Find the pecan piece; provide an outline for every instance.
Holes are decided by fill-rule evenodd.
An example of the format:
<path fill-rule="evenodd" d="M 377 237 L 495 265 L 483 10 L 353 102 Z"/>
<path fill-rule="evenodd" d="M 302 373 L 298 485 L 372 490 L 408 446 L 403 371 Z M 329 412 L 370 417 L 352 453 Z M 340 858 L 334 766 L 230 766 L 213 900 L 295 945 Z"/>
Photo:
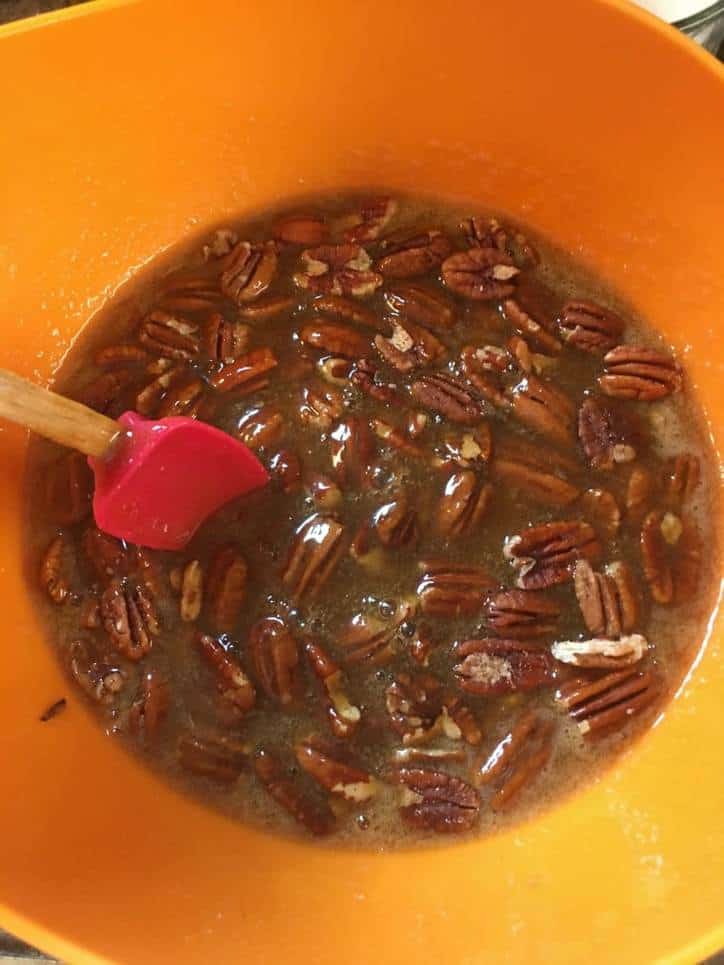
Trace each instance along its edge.
<path fill-rule="evenodd" d="M 702 543 L 697 527 L 690 519 L 667 512 L 656 511 L 648 514 L 643 522 L 640 541 L 642 566 L 653 599 L 660 604 L 679 603 L 688 599 L 695 593 L 698 586 L 702 555 Z"/>
<path fill-rule="evenodd" d="M 207 309 L 222 298 L 215 279 L 200 276 L 182 277 L 176 274 L 164 278 L 165 288 L 160 299 L 160 307 L 171 312 L 178 311 L 198 311 Z"/>
<path fill-rule="evenodd" d="M 180 737 L 177 746 L 179 764 L 186 770 L 221 784 L 234 784 L 247 763 L 248 750 L 236 740 L 224 738 L 202 738 L 191 735 Z"/>
<path fill-rule="evenodd" d="M 543 505 L 559 507 L 568 505 L 578 497 L 580 492 L 577 488 L 555 473 L 536 468 L 515 460 L 497 457 L 492 463 L 492 471 L 494 478 L 501 480 L 512 489 L 521 491 Z"/>
<path fill-rule="evenodd" d="M 588 397 L 582 402 L 578 415 L 578 436 L 587 458 L 594 469 L 601 470 L 610 470 L 617 464 L 629 462 L 636 458 L 636 449 L 628 438 L 628 428 L 618 414 L 595 397 Z"/>
<path fill-rule="evenodd" d="M 373 777 L 366 771 L 343 761 L 321 742 L 313 737 L 300 742 L 295 749 L 296 758 L 302 768 L 327 791 L 340 795 L 347 800 L 359 803 L 368 800 L 377 793 L 377 784 Z"/>
<path fill-rule="evenodd" d="M 396 200 L 385 196 L 365 198 L 360 204 L 359 210 L 353 216 L 355 222 L 343 231 L 345 240 L 357 244 L 364 244 L 370 241 L 377 239 L 393 217 L 397 210 L 398 204 Z"/>
<path fill-rule="evenodd" d="M 472 470 L 465 469 L 453 473 L 448 479 L 437 507 L 436 522 L 437 531 L 443 536 L 449 538 L 467 535 L 476 529 L 487 511 L 492 493 L 492 485 L 483 484 Z"/>
<path fill-rule="evenodd" d="M 346 325 L 327 320 L 323 317 L 318 321 L 303 325 L 299 333 L 300 342 L 331 355 L 352 359 L 357 359 L 369 353 L 371 346 L 369 340 L 354 329 Z"/>
<path fill-rule="evenodd" d="M 666 504 L 675 511 L 680 510 L 683 504 L 691 498 L 700 481 L 701 475 L 701 469 L 699 460 L 696 456 L 689 454 L 681 454 L 669 461 L 664 487 L 664 496 Z"/>
<path fill-rule="evenodd" d="M 255 450 L 263 449 L 278 443 L 285 430 L 285 420 L 280 409 L 273 405 L 268 404 L 248 410 L 240 419 L 237 426 L 239 438 L 248 447 Z"/>
<path fill-rule="evenodd" d="M 620 637 L 616 639 L 600 638 L 572 641 L 556 641 L 551 648 L 551 654 L 558 661 L 584 668 L 611 669 L 629 666 L 640 661 L 648 650 L 648 642 L 640 633 Z"/>
<path fill-rule="evenodd" d="M 96 574 L 104 581 L 113 576 L 128 571 L 128 555 L 123 543 L 98 529 L 93 525 L 84 532 L 82 539 L 83 549 Z"/>
<path fill-rule="evenodd" d="M 618 561 L 607 565 L 602 573 L 595 572 L 587 560 L 579 560 L 574 567 L 574 588 L 584 622 L 588 630 L 593 634 L 614 637 L 631 632 L 637 621 L 639 613 L 638 595 L 631 571 L 627 564 Z"/>
<path fill-rule="evenodd" d="M 215 231 L 209 243 L 202 246 L 202 258 L 206 262 L 224 257 L 229 254 L 239 239 L 237 234 L 233 229 L 227 228 L 222 228 Z"/>
<path fill-rule="evenodd" d="M 394 238 L 390 237 L 381 244 L 384 255 L 378 261 L 376 267 L 385 278 L 405 279 L 425 274 L 437 267 L 449 256 L 452 246 L 449 239 L 438 230 L 433 229 L 420 232 L 406 233 Z"/>
<path fill-rule="evenodd" d="M 197 620 L 201 613 L 203 598 L 203 570 L 199 560 L 191 560 L 184 566 L 181 577 L 179 610 L 182 621 L 187 622 L 193 622 Z"/>
<path fill-rule="evenodd" d="M 489 802 L 493 811 L 503 811 L 509 806 L 511 801 L 540 774 L 548 762 L 552 749 L 553 723 L 544 720 L 532 711 L 527 711 L 515 724 L 502 740 L 498 743 L 480 768 L 476 782 L 482 785 L 493 784 L 498 787 Z"/>
<path fill-rule="evenodd" d="M 425 452 L 417 443 L 413 442 L 405 432 L 380 419 L 372 418 L 372 427 L 376 436 L 385 443 L 395 448 L 400 452 L 417 459 L 425 458 Z"/>
<path fill-rule="evenodd" d="M 345 662 L 353 663 L 367 662 L 376 666 L 389 662 L 396 652 L 398 641 L 404 635 L 404 631 L 410 626 L 408 622 L 413 612 L 413 606 L 404 602 L 399 604 L 392 615 L 387 619 L 381 619 L 369 615 L 357 614 L 339 640 L 339 644 L 345 650 Z"/>
<path fill-rule="evenodd" d="M 482 419 L 482 409 L 480 403 L 460 382 L 451 377 L 440 374 L 420 375 L 410 388 L 410 393 L 419 404 L 441 415 L 452 422 L 465 425 L 475 425 Z"/>
<path fill-rule="evenodd" d="M 579 559 L 584 558 L 595 563 L 601 556 L 601 545 L 592 525 L 581 521 L 554 521 L 530 527 L 522 533 L 506 540 L 504 546 L 504 555 L 518 571 L 517 585 L 522 589 L 539 589 L 566 582 L 572 578 L 572 565 Z"/>
<path fill-rule="evenodd" d="M 295 274 L 292 278 L 298 287 L 314 292 L 342 296 L 365 297 L 373 293 L 382 283 L 382 276 L 371 269 L 371 260 L 366 250 L 359 245 L 348 243 L 337 245 L 323 245 L 304 250 L 301 254 L 304 270 Z"/>
<path fill-rule="evenodd" d="M 283 583 L 288 587 L 295 602 L 305 599 L 313 599 L 331 574 L 345 548 L 344 539 L 344 526 L 332 517 L 315 514 L 303 522 L 296 532 L 282 577 Z"/>
<path fill-rule="evenodd" d="M 51 540 L 42 557 L 39 572 L 40 584 L 52 601 L 59 606 L 68 600 L 70 590 L 69 583 L 66 575 L 64 562 L 67 549 L 66 541 L 62 535 L 58 535 Z"/>
<path fill-rule="evenodd" d="M 379 333 L 374 340 L 374 345 L 383 360 L 402 373 L 407 373 L 418 367 L 432 363 L 445 354 L 445 348 L 439 340 L 426 329 L 408 320 L 394 321 L 392 333 L 388 339 Z"/>
<path fill-rule="evenodd" d="M 331 728 L 336 737 L 347 738 L 353 734 L 361 719 L 360 709 L 351 703 L 345 691 L 343 674 L 336 663 L 322 647 L 309 641 L 305 646 L 305 651 L 314 674 L 322 683 L 325 689 L 327 698 L 327 712 Z"/>
<path fill-rule="evenodd" d="M 541 636 L 547 636 L 555 632 L 557 622 L 560 615 L 560 607 L 542 591 L 530 590 L 501 590 L 491 597 L 486 604 L 487 625 L 498 635 L 509 638 L 526 639 Z"/>
<path fill-rule="evenodd" d="M 149 355 L 145 350 L 136 345 L 123 343 L 106 346 L 96 352 L 93 363 L 100 368 L 113 367 L 117 365 L 125 366 L 149 362 Z"/>
<path fill-rule="evenodd" d="M 573 439 L 575 416 L 575 408 L 568 396 L 549 382 L 544 381 L 531 374 L 526 376 L 508 392 L 512 399 L 512 414 L 526 425 L 556 442 L 569 446 Z"/>
<path fill-rule="evenodd" d="M 368 359 L 359 359 L 350 373 L 350 381 L 363 393 L 385 405 L 389 405 L 399 401 L 399 394 L 395 385 L 391 383 L 385 383 L 378 376 L 377 367 Z"/>
<path fill-rule="evenodd" d="M 276 617 L 267 617 L 256 622 L 250 630 L 249 641 L 250 655 L 256 675 L 266 695 L 284 705 L 290 703 L 299 691 L 299 655 L 297 642 L 283 621 Z"/>
<path fill-rule="evenodd" d="M 428 615 L 446 617 L 454 617 L 474 614 L 482 609 L 489 591 L 495 586 L 495 582 L 482 567 L 438 560 L 422 561 L 419 565 L 422 576 L 417 591 L 422 611 Z"/>
<path fill-rule="evenodd" d="M 454 253 L 442 263 L 442 277 L 446 286 L 463 297 L 474 300 L 497 300 L 509 297 L 515 291 L 512 281 L 519 272 L 510 257 L 496 249 L 486 248 L 473 248 L 468 251 Z"/>
<path fill-rule="evenodd" d="M 632 717 L 638 714 L 655 701 L 660 692 L 659 684 L 650 670 L 641 670 L 632 667 L 608 674 L 593 681 L 574 679 L 562 685 L 556 695 L 556 699 L 576 722 L 581 733 L 593 737 L 622 726 Z"/>
<path fill-rule="evenodd" d="M 105 372 L 84 386 L 78 395 L 78 400 L 89 407 L 101 413 L 107 413 L 111 411 L 122 412 L 122 402 L 124 390 L 128 388 L 134 377 L 133 373 L 126 369 L 120 369 L 113 371 Z"/>
<path fill-rule="evenodd" d="M 456 645 L 455 654 L 461 661 L 452 668 L 461 688 L 467 692 L 479 696 L 495 696 L 506 693 L 529 690 L 551 683 L 554 678 L 555 666 L 548 653 L 533 644 L 520 640 L 497 638 L 467 639 Z"/>
<path fill-rule="evenodd" d="M 253 350 L 240 357 L 230 364 L 222 366 L 210 379 L 210 384 L 221 393 L 235 390 L 245 395 L 265 387 L 269 383 L 265 374 L 277 365 L 277 360 L 272 350 L 266 347 Z"/>
<path fill-rule="evenodd" d="M 168 312 L 157 310 L 150 313 L 141 324 L 138 337 L 142 345 L 150 351 L 165 358 L 183 361 L 191 361 L 198 355 L 200 342 L 197 326 Z"/>
<path fill-rule="evenodd" d="M 343 498 L 341 490 L 335 481 L 329 477 L 322 474 L 314 474 L 307 479 L 307 489 L 316 506 L 320 509 L 325 510 L 331 510 L 338 509 L 342 502 Z"/>
<path fill-rule="evenodd" d="M 612 539 L 618 531 L 621 520 L 621 513 L 615 498 L 612 493 L 604 489 L 588 489 L 580 497 L 579 504 L 582 512 L 595 526 L 604 538 Z"/>
<path fill-rule="evenodd" d="M 275 485 L 285 493 L 291 493 L 301 485 L 302 471 L 300 457 L 291 449 L 282 449 L 272 455 L 269 461 L 268 468 L 271 479 Z"/>
<path fill-rule="evenodd" d="M 482 422 L 474 428 L 459 435 L 448 433 L 442 438 L 442 451 L 438 450 L 441 464 L 445 465 L 452 462 L 464 469 L 484 464 L 490 459 L 492 448 L 492 434 L 488 422 Z"/>
<path fill-rule="evenodd" d="M 167 681 L 156 669 L 143 674 L 141 692 L 129 710 L 128 724 L 131 733 L 142 739 L 144 743 L 154 741 L 168 713 L 170 695 Z"/>
<path fill-rule="evenodd" d="M 198 378 L 192 378 L 174 386 L 171 390 L 167 392 L 161 404 L 157 408 L 156 413 L 159 418 L 170 416 L 185 416 L 189 418 L 198 418 L 202 412 L 207 419 L 210 408 L 208 402 L 204 397 L 205 389 L 204 383 Z"/>
<path fill-rule="evenodd" d="M 630 521 L 641 520 L 649 507 L 656 487 L 656 482 L 650 470 L 642 466 L 635 466 L 632 470 L 627 482 L 625 498 L 626 517 Z"/>
<path fill-rule="evenodd" d="M 160 628 L 152 601 L 142 586 L 130 585 L 127 581 L 115 578 L 103 593 L 100 606 L 101 618 L 105 629 L 117 650 L 130 660 L 137 661 L 143 658 L 151 649 L 154 637 L 160 633 Z"/>
<path fill-rule="evenodd" d="M 328 237 L 329 229 L 322 218 L 316 215 L 305 215 L 299 214 L 286 216 L 277 222 L 273 231 L 274 238 L 286 243 L 304 246 L 314 246 L 322 244 Z"/>
<path fill-rule="evenodd" d="M 315 427 L 325 432 L 331 427 L 332 423 L 342 415 L 343 409 L 343 400 L 341 394 L 334 388 L 317 390 L 307 386 L 302 390 L 302 401 L 297 410 L 300 420 L 304 423 Z"/>
<path fill-rule="evenodd" d="M 460 696 L 448 694 L 443 699 L 443 712 L 440 722 L 444 736 L 457 741 L 461 738 L 468 744 L 474 746 L 482 740 L 482 732 L 472 711 L 464 702 Z"/>
<path fill-rule="evenodd" d="M 414 827 L 425 830 L 448 833 L 459 833 L 471 829 L 477 821 L 480 805 L 479 795 L 474 788 L 461 779 L 442 772 L 403 767 L 397 772 L 397 781 L 405 787 L 400 810 L 403 820 Z"/>
<path fill-rule="evenodd" d="M 608 352 L 618 344 L 625 328 L 625 322 L 615 313 L 592 302 L 579 300 L 567 302 L 562 308 L 559 319 L 560 333 L 567 343 L 584 351 L 595 354 Z"/>
<path fill-rule="evenodd" d="M 269 320 L 283 313 L 291 312 L 297 303 L 291 296 L 273 296 L 253 303 L 239 305 L 237 310 L 242 317 L 250 322 L 255 323 Z"/>
<path fill-rule="evenodd" d="M 635 399 L 641 401 L 653 401 L 679 391 L 682 386 L 682 370 L 674 359 L 659 351 L 641 346 L 619 345 L 604 355 L 605 374 L 597 380 L 603 391 L 610 396 L 626 399 Z"/>
<path fill-rule="evenodd" d="M 223 640 L 217 639 L 207 634 L 198 633 L 195 639 L 198 649 L 216 676 L 216 685 L 225 711 L 230 711 L 227 716 L 230 723 L 235 723 L 254 706 L 256 699 L 255 688 Z"/>
<path fill-rule="evenodd" d="M 338 423 L 330 434 L 331 460 L 336 475 L 341 485 L 359 487 L 365 479 L 375 450 L 375 441 L 368 425 L 364 420 L 356 416 L 352 416 Z"/>
<path fill-rule="evenodd" d="M 246 350 L 250 332 L 249 326 L 242 323 L 229 321 L 221 314 L 217 312 L 212 314 L 206 324 L 204 335 L 204 349 L 206 354 L 212 361 L 227 364 L 234 362 Z"/>
<path fill-rule="evenodd" d="M 236 245 L 228 256 L 220 280 L 222 292 L 231 300 L 240 305 L 256 299 L 269 288 L 277 269 L 277 250 L 274 242 L 252 244 L 246 241 L 241 241 Z"/>
<path fill-rule="evenodd" d="M 561 351 L 562 345 L 560 341 L 544 327 L 542 323 L 533 318 L 531 314 L 524 310 L 516 300 L 510 298 L 503 301 L 502 309 L 504 317 L 517 332 L 533 345 L 535 350 L 547 355 L 555 355 Z"/>
<path fill-rule="evenodd" d="M 78 452 L 72 452 L 63 456 L 48 467 L 45 477 L 45 501 L 49 514 L 53 520 L 63 525 L 70 525 L 81 521 L 90 513 L 93 488 L 93 475 L 85 456 Z"/>
<path fill-rule="evenodd" d="M 247 565 L 244 559 L 233 544 L 228 544 L 217 549 L 209 567 L 206 583 L 207 608 L 210 621 L 215 630 L 219 632 L 232 632 L 239 617 L 246 593 L 247 573 Z"/>
<path fill-rule="evenodd" d="M 417 540 L 418 533 L 417 512 L 409 506 L 409 502 L 404 492 L 398 495 L 394 500 L 384 505 L 376 511 L 373 517 L 373 523 L 378 537 L 385 547 L 396 548 L 412 544 Z"/>
<path fill-rule="evenodd" d="M 385 691 L 386 708 L 392 728 L 401 736 L 405 745 L 414 744 L 427 739 L 437 724 L 443 709 L 443 691 L 441 682 L 435 677 L 427 673 L 409 674 L 401 672 Z"/>
<path fill-rule="evenodd" d="M 386 327 L 385 321 L 364 305 L 344 297 L 326 294 L 315 298 L 311 303 L 310 307 L 316 311 L 341 318 L 344 322 L 350 322 L 370 329 L 377 330 Z"/>
<path fill-rule="evenodd" d="M 257 751 L 254 761 L 254 766 L 257 776 L 271 797 L 299 823 L 316 836 L 326 835 L 332 831 L 335 823 L 334 815 L 327 804 L 307 799 L 300 788 L 296 786 L 286 772 L 278 758 L 265 749 Z"/>
<path fill-rule="evenodd" d="M 392 313 L 412 322 L 437 331 L 446 331 L 452 328 L 455 320 L 454 308 L 446 298 L 437 292 L 419 284 L 413 283 L 400 283 L 388 288 L 385 294 L 385 302 Z"/>

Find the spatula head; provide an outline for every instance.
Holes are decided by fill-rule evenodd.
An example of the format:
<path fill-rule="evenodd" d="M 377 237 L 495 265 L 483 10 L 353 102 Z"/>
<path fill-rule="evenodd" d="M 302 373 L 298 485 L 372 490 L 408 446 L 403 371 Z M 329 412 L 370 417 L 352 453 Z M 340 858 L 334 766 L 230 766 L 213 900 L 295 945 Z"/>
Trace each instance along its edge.
<path fill-rule="evenodd" d="M 98 528 L 118 538 L 155 549 L 175 550 L 183 548 L 206 518 L 230 500 L 265 485 L 269 478 L 267 472 L 253 453 L 239 441 L 212 426 L 188 418 L 172 417 L 154 421 L 145 419 L 132 412 L 127 412 L 118 420 L 129 432 L 108 460 L 88 459 L 95 474 L 94 515 Z"/>

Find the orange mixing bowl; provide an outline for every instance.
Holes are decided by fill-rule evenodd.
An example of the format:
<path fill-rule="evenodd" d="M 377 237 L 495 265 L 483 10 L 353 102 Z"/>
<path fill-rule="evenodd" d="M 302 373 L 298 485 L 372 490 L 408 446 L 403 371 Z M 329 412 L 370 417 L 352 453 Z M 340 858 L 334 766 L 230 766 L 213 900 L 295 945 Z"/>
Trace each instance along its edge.
<path fill-rule="evenodd" d="M 0 365 L 47 380 L 82 325 L 124 279 L 165 247 L 211 221 L 299 193 L 371 184 L 435 193 L 501 208 L 538 227 L 603 273 L 680 348 L 706 407 L 717 444 L 724 439 L 724 69 L 686 40 L 631 6 L 600 0 L 460 0 L 456 3 L 208 0 L 204 4 L 142 0 L 98 3 L 0 31 L 3 149 L 0 153 L 0 271 L 3 314 Z M 534 821 L 488 840 L 389 855 L 340 851 L 272 838 L 232 823 L 175 794 L 103 735 L 74 693 L 64 716 L 40 725 L 39 712 L 70 689 L 39 630 L 21 572 L 21 486 L 26 437 L 3 426 L 0 507 L 2 670 L 0 674 L 0 924 L 61 957 L 86 962 L 399 963 L 692 961 L 724 944 L 723 621 L 714 621 L 706 651 L 657 727 L 600 780 Z"/>

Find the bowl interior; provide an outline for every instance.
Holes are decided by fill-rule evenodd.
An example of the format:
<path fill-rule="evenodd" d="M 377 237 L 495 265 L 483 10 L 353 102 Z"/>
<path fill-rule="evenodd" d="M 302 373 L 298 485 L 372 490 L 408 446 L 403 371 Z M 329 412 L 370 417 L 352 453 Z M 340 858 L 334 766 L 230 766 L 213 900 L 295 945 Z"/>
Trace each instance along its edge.
<path fill-rule="evenodd" d="M 715 443 L 722 444 L 724 274 L 722 161 L 724 150 L 724 75 L 714 61 L 643 13 L 610 2 L 461 0 L 454 8 L 407 1 L 342 5 L 332 0 L 304 6 L 281 0 L 260 4 L 215 0 L 203 8 L 162 0 L 100 4 L 36 27 L 0 33 L 0 75 L 7 149 L 0 153 L 0 182 L 5 186 L 0 261 L 5 316 L 0 365 L 47 380 L 84 322 L 129 274 L 167 246 L 204 224 L 300 193 L 366 185 L 430 192 L 499 208 L 533 224 L 612 281 L 680 349 L 707 410 Z M 69 690 L 39 632 L 21 573 L 20 499 L 25 443 L 24 433 L 3 426 L 0 516 L 4 657 L 0 685 L 0 764 L 6 792 L 1 797 L 0 921 L 31 941 L 74 961 L 102 958 L 139 962 L 219 960 L 333 962 L 340 952 L 362 961 L 595 960 L 641 961 L 669 954 L 692 959 L 724 943 L 721 908 L 724 855 L 721 689 L 724 685 L 719 621 L 701 661 L 654 731 L 598 782 L 534 821 L 486 841 L 391 855 L 354 854 L 279 840 L 239 827 L 176 795 L 105 738 L 72 693 L 68 712 L 47 725 L 37 722 L 42 709 Z"/>

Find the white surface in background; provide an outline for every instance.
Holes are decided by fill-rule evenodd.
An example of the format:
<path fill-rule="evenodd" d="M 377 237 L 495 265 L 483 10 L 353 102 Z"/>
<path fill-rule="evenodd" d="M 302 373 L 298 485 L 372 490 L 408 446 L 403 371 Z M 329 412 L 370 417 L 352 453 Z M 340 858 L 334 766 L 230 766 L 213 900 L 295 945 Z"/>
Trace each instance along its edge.
<path fill-rule="evenodd" d="M 678 0 L 634 0 L 637 4 L 670 23 L 676 22 L 715 5 L 715 0 Z"/>

